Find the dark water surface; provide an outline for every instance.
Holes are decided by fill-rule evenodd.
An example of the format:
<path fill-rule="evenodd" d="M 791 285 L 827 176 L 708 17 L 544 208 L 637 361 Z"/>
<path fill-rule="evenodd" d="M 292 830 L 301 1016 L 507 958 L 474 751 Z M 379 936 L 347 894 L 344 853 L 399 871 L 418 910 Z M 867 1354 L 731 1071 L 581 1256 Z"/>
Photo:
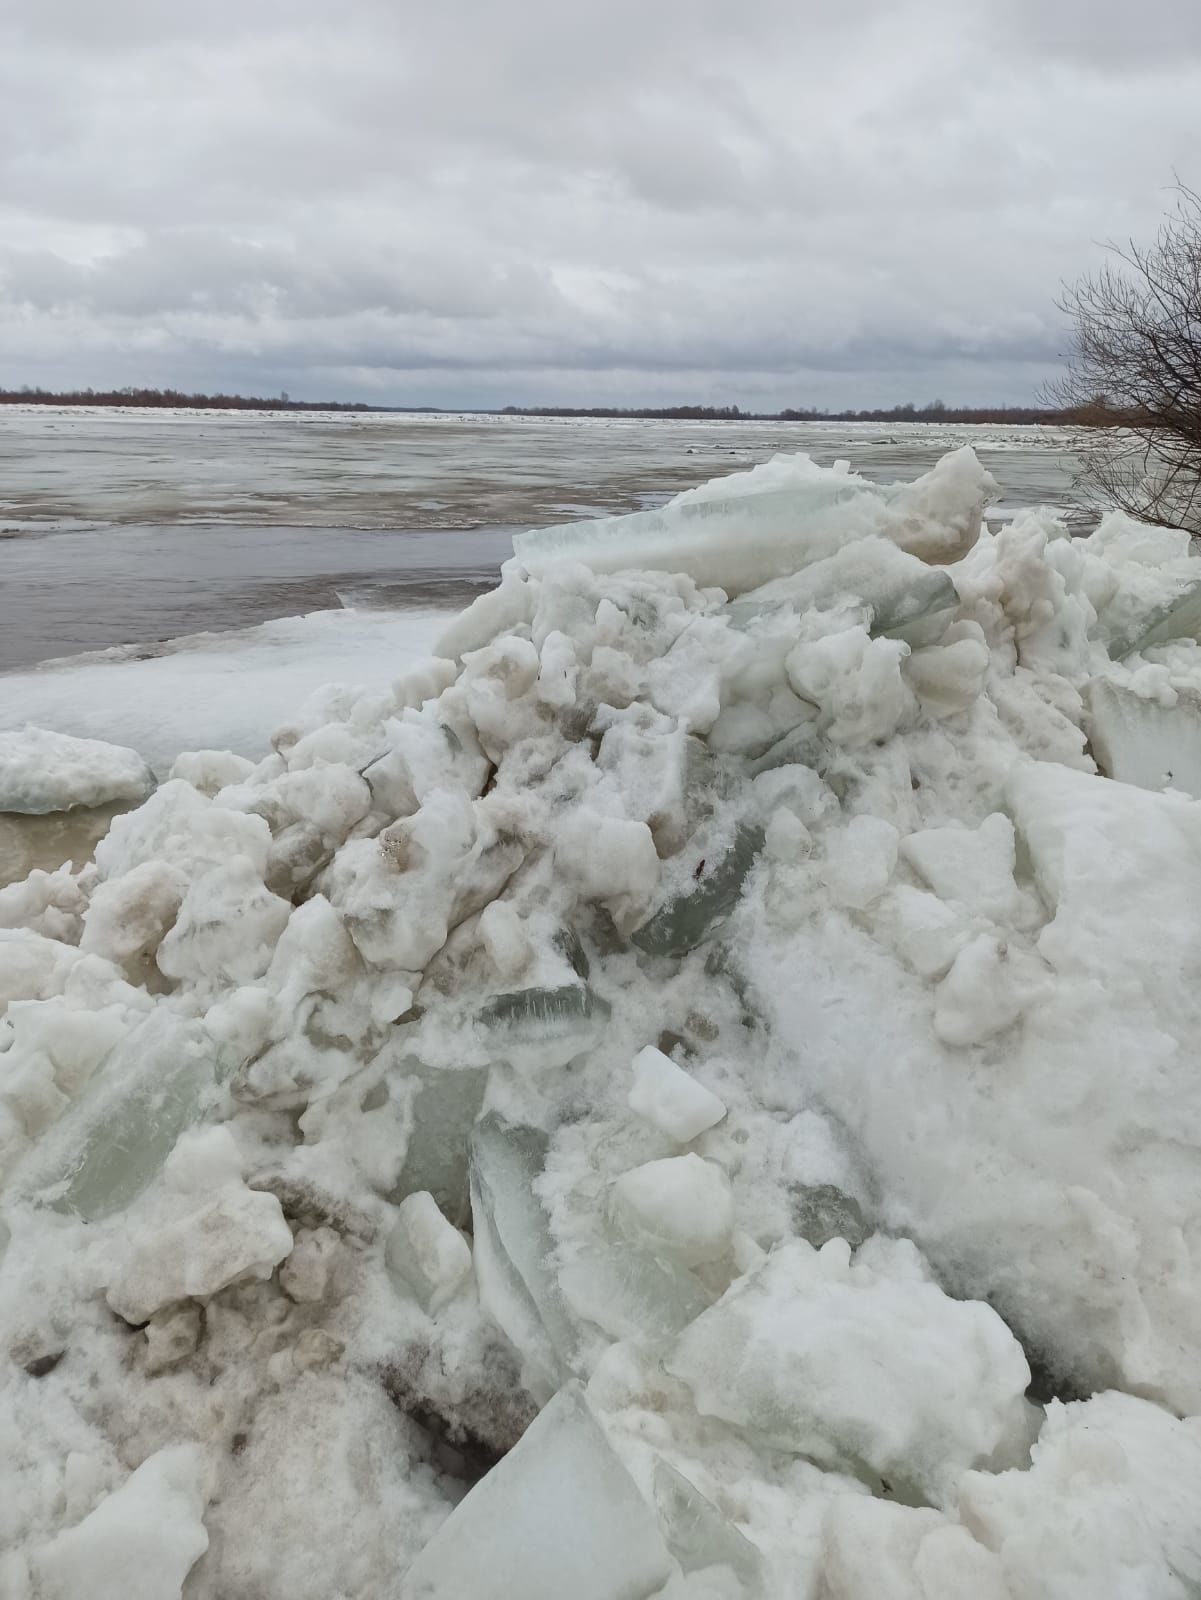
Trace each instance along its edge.
<path fill-rule="evenodd" d="M 1054 430 L 862 424 L 701 423 L 462 416 L 415 417 L 3 407 L 0 411 L 0 672 L 115 645 L 148 645 L 208 630 L 237 630 L 275 618 L 334 608 L 458 608 L 493 582 L 516 529 L 640 508 L 717 475 L 746 468 L 780 451 L 807 450 L 821 465 L 845 458 L 855 470 L 876 481 L 915 479 L 947 451 L 969 442 L 1000 483 L 1000 510 L 1043 503 L 1078 521 L 1085 517 L 1075 484 L 1078 463 L 1073 436 Z"/>
<path fill-rule="evenodd" d="M 110 526 L 96 530 L 30 529 L 0 539 L 0 672 L 54 658 L 125 644 L 149 644 L 197 632 L 243 629 L 274 618 L 336 608 L 458 609 L 495 582 L 499 565 L 511 552 L 512 528 L 430 532 L 217 525 L 205 526 Z"/>

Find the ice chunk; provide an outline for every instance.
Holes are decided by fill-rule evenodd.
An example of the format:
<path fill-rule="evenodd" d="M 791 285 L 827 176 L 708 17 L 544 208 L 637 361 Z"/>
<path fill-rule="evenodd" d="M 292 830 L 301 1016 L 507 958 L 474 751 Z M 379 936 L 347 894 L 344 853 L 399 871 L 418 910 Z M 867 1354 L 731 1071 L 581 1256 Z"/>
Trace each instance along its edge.
<path fill-rule="evenodd" d="M 601 815 L 584 806 L 576 808 L 560 825 L 555 848 L 555 862 L 561 873 L 578 886 L 584 898 L 606 901 L 628 896 L 645 904 L 655 892 L 659 875 L 659 860 L 652 832 L 645 822 Z"/>
<path fill-rule="evenodd" d="M 619 1176 L 613 1187 L 613 1210 L 624 1228 L 651 1252 L 691 1267 L 723 1257 L 730 1248 L 733 1224 L 733 1202 L 728 1178 L 721 1168 L 693 1153 L 649 1162 Z"/>
<path fill-rule="evenodd" d="M 982 638 L 965 633 L 954 639 L 948 637 L 944 643 L 914 650 L 904 665 L 903 674 L 910 688 L 916 695 L 923 713 L 939 718 L 951 716 L 971 708 L 983 690 L 990 660 L 989 649 Z M 954 625 L 965 630 L 976 625 L 965 623 Z"/>
<path fill-rule="evenodd" d="M 100 953 L 115 961 L 125 961 L 135 957 L 152 958 L 177 917 L 185 891 L 183 875 L 167 861 L 157 858 L 145 861 L 118 876 L 96 884 L 83 917 L 80 948 Z"/>
<path fill-rule="evenodd" d="M 826 858 L 821 867 L 822 879 L 837 903 L 851 910 L 863 910 L 883 894 L 896 866 L 899 836 L 896 827 L 881 818 L 866 814 L 852 817 L 844 829 L 829 838 Z"/>
<path fill-rule="evenodd" d="M 1128 617 L 1120 621 L 1115 618 L 1111 630 L 1105 628 L 1106 618 L 1102 618 L 1102 632 L 1107 634 L 1107 644 L 1112 657 L 1117 661 L 1128 655 L 1179 639 L 1201 639 L 1201 579 L 1186 584 L 1176 595 L 1136 618 Z"/>
<path fill-rule="evenodd" d="M 254 769 L 254 763 L 246 758 L 226 750 L 195 750 L 180 753 L 175 759 L 169 773 L 169 779 L 181 779 L 211 798 L 227 786 L 241 783 Z"/>
<path fill-rule="evenodd" d="M 828 1600 L 950 1600 L 1015 1600 L 996 1555 L 977 1542 L 965 1528 L 931 1509 L 911 1507 L 863 1496 L 839 1495 L 830 1501 L 823 1523 L 822 1596 Z M 1039 1584 L 1028 1592 L 1049 1596 L 1060 1591 Z"/>
<path fill-rule="evenodd" d="M 68 863 L 56 871 L 33 870 L 25 878 L 0 887 L 0 929 L 26 928 L 34 932 L 69 943 L 77 942 L 88 898 Z"/>
<path fill-rule="evenodd" d="M 929 1278 L 912 1243 L 875 1236 L 852 1257 L 847 1242 L 834 1239 L 819 1252 L 801 1241 L 781 1245 L 683 1333 L 667 1366 L 692 1388 L 699 1410 L 744 1427 L 768 1446 L 807 1455 L 828 1468 L 857 1470 L 887 1481 L 894 1492 L 940 1503 L 952 1500 L 961 1470 L 990 1460 L 997 1451 L 1020 1450 L 1027 1421 L 1023 1394 L 1031 1376 L 1020 1346 L 994 1311 L 983 1303 L 952 1301 Z"/>
<path fill-rule="evenodd" d="M 468 1148 L 471 1130 L 482 1105 L 488 1077 L 487 1069 L 461 1068 L 431 1069 L 412 1059 L 409 1064 L 420 1081 L 413 1104 L 412 1127 L 399 1180 L 390 1197 L 395 1203 L 407 1195 L 424 1190 L 430 1192 L 440 1209 L 455 1226 L 466 1225 L 471 1213 L 468 1186 Z"/>
<path fill-rule="evenodd" d="M 788 608 L 800 615 L 813 608 L 822 611 L 861 603 L 872 611 L 871 631 L 875 634 L 902 639 L 912 645 L 931 643 L 940 636 L 960 602 L 953 582 L 944 570 L 933 568 L 882 537 L 860 539 L 811 566 L 746 593 L 729 607 L 736 625 L 743 625 L 758 615 Z"/>
<path fill-rule="evenodd" d="M 0 731 L 0 812 L 43 814 L 79 807 L 98 807 L 121 801 L 143 801 L 154 787 L 154 776 L 141 756 L 132 749 L 28 726 L 18 731 Z"/>
<path fill-rule="evenodd" d="M 827 739 L 838 745 L 857 746 L 891 737 L 916 712 L 916 700 L 903 675 L 902 666 L 910 654 L 910 647 L 900 639 L 871 638 L 861 625 L 796 645 L 788 654 L 785 664 L 789 681 L 796 694 L 820 708 L 822 729 Z"/>
<path fill-rule="evenodd" d="M 583 1250 L 558 1272 L 563 1294 L 572 1310 L 616 1339 L 646 1340 L 657 1344 L 675 1336 L 712 1303 L 697 1280 L 685 1267 L 671 1261 L 661 1261 L 627 1243 L 616 1249 L 596 1247 Z"/>
<path fill-rule="evenodd" d="M 187 1574 L 209 1546 L 208 1536 L 202 1519 L 207 1498 L 204 1454 L 197 1445 L 187 1444 L 162 1449 L 141 1463 L 136 1471 L 77 1525 L 64 1531 L 32 1557 L 42 1600 L 178 1600 Z"/>
<path fill-rule="evenodd" d="M 105 1294 L 110 1307 L 131 1324 L 144 1324 L 161 1308 L 188 1298 L 206 1299 L 224 1287 L 245 1278 L 265 1279 L 292 1248 L 292 1235 L 275 1194 L 251 1190 L 234 1173 L 225 1173 L 216 1184 L 216 1192 L 197 1206 L 193 1186 L 176 1174 L 177 1191 L 189 1196 L 187 1208 L 136 1233 L 122 1251 Z M 229 1134 L 224 1129 L 208 1131 L 221 1134 L 233 1145 Z M 190 1136 L 205 1141 L 207 1134 Z"/>
<path fill-rule="evenodd" d="M 158 1007 L 117 1046 L 76 1104 L 62 1117 L 31 1159 L 30 1180 L 61 1210 L 74 1212 L 86 1221 L 97 1220 L 127 1206 L 158 1173 L 182 1132 L 200 1119 L 216 1095 L 217 1076 L 212 1044 L 200 1023 L 183 1019 Z"/>
<path fill-rule="evenodd" d="M 687 490 L 659 509 L 539 529 L 514 537 L 517 563 L 537 576 L 566 561 L 583 563 L 595 572 L 662 570 L 690 575 L 698 584 L 718 586 L 736 596 L 831 556 L 852 541 L 877 535 L 926 560 L 948 562 L 963 554 L 978 538 L 985 503 L 997 486 L 967 446 L 944 457 L 916 482 L 880 487 L 848 472 L 820 468 L 806 454 L 780 455 L 752 469 Z M 493 601 L 488 623 L 518 613 L 503 601 L 504 586 Z M 449 644 L 462 650 L 463 627 Z"/>
<path fill-rule="evenodd" d="M 1099 678 L 1090 683 L 1087 695 L 1088 729 L 1092 751 L 1103 773 L 1116 780 L 1150 790 L 1175 789 L 1201 799 L 1201 694 L 1174 689 L 1175 703 L 1169 706 L 1135 693 L 1107 679 Z"/>
<path fill-rule="evenodd" d="M 942 899 L 961 906 L 969 913 L 1005 924 L 1013 918 L 1019 900 L 1014 875 L 1016 855 L 1013 823 L 1003 813 L 995 812 L 984 819 L 977 828 L 947 827 L 926 829 L 910 834 L 901 844 L 901 855 Z"/>
<path fill-rule="evenodd" d="M 415 1296 L 422 1308 L 431 1313 L 435 1312 L 452 1297 L 470 1270 L 472 1253 L 462 1235 L 445 1218 L 428 1191 L 409 1194 L 400 1205 L 396 1222 L 387 1240 L 384 1259 L 394 1280 Z"/>
<path fill-rule="evenodd" d="M 782 806 L 794 813 L 807 828 L 817 827 L 839 812 L 839 803 L 833 792 L 818 774 L 806 764 L 777 764 L 753 777 L 751 790 L 762 816 L 766 819 Z"/>
<path fill-rule="evenodd" d="M 421 1553 L 404 1578 L 402 1600 L 516 1600 L 648 1600 L 672 1574 L 672 1563 L 651 1511 L 612 1450 L 579 1389 L 572 1385 L 558 1393 L 505 1458 L 468 1494 Z"/>
<path fill-rule="evenodd" d="M 583 982 L 552 987 L 534 987 L 494 995 L 478 1009 L 477 1019 L 487 1032 L 487 1049 L 496 1056 L 525 1066 L 544 1067 L 563 1065 L 594 1046 L 612 1009 L 607 1001 Z"/>
<path fill-rule="evenodd" d="M 475 1267 L 481 1304 L 523 1357 L 523 1379 L 535 1397 L 545 1400 L 562 1382 L 575 1347 L 575 1335 L 551 1261 L 553 1245 L 548 1218 L 534 1187 L 545 1165 L 548 1137 L 535 1128 L 508 1124 L 493 1113 L 477 1122 L 471 1140 L 471 1198 Z"/>
<path fill-rule="evenodd" d="M 458 729 L 433 714 L 427 714 L 410 709 L 386 723 L 383 736 L 388 749 L 364 769 L 363 775 L 369 785 L 375 807 L 392 818 L 413 814 L 437 788 L 460 787 L 473 797 L 482 790 L 489 764 L 469 728 L 461 721 Z"/>
<path fill-rule="evenodd" d="M 671 898 L 632 935 L 632 943 L 650 955 L 682 955 L 704 941 L 723 919 L 730 914 L 739 900 L 744 882 L 764 841 L 764 831 L 760 826 L 744 823 L 739 825 L 732 842 L 718 861 L 687 889 Z"/>
<path fill-rule="evenodd" d="M 175 1306 L 154 1316 L 144 1329 L 147 1345 L 143 1366 L 147 1376 L 153 1376 L 178 1364 L 193 1354 L 199 1344 L 202 1331 L 201 1311 L 199 1306 Z"/>
<path fill-rule="evenodd" d="M 739 1579 L 748 1598 L 761 1595 L 764 1578 L 763 1562 L 759 1552 L 690 1481 L 664 1460 L 656 1464 L 654 1479 L 655 1502 L 668 1547 L 685 1573 L 713 1567 L 726 1567 Z"/>
<path fill-rule="evenodd" d="M 805 860 L 812 851 L 813 839 L 807 827 L 794 812 L 782 806 L 771 814 L 765 832 L 764 848 L 766 855 L 776 862 L 795 863 Z"/>
<path fill-rule="evenodd" d="M 630 1108 L 680 1144 L 690 1142 L 725 1116 L 726 1108 L 720 1099 L 654 1046 L 647 1046 L 635 1057 L 633 1065 L 634 1083 L 627 1099 Z"/>
<path fill-rule="evenodd" d="M 1067 1406 L 1052 1400 L 1028 1471 L 966 1475 L 961 1487 L 961 1517 L 969 1529 L 999 1557 L 1011 1593 L 1118 1600 L 1134 1595 L 1189 1600 L 1201 1591 L 1201 1418 L 1178 1419 L 1149 1402 L 1113 1390 Z"/>
<path fill-rule="evenodd" d="M 480 916 L 479 931 L 485 949 L 498 975 L 510 980 L 516 977 L 528 966 L 533 954 L 533 945 L 516 910 L 507 901 L 497 900 L 486 907 Z"/>
<path fill-rule="evenodd" d="M 902 958 L 924 979 L 943 977 L 970 936 L 970 927 L 963 917 L 935 895 L 902 883 L 890 889 L 873 908 L 876 928 Z"/>
<path fill-rule="evenodd" d="M 669 856 L 685 842 L 689 818 L 689 799 L 703 792 L 703 774 L 689 769 L 699 767 L 704 747 L 690 739 L 685 729 L 640 707 L 637 720 L 628 713 L 613 713 L 600 742 L 596 765 L 612 775 L 619 785 L 626 813 L 648 824 L 660 856 Z"/>
<path fill-rule="evenodd" d="M 353 839 L 341 848 L 323 877 L 322 890 L 345 917 L 349 931 L 365 960 L 386 969 L 420 972 L 445 942 L 451 929 L 495 899 L 527 853 L 521 826 L 529 811 L 507 796 L 494 794 L 474 803 L 462 789 L 432 790 L 418 811 L 388 828 L 378 839 Z"/>
<path fill-rule="evenodd" d="M 157 965 L 166 977 L 214 990 L 224 985 L 252 983 L 266 972 L 276 943 L 288 923 L 291 908 L 288 902 L 267 889 L 254 865 L 247 857 L 238 855 L 194 878 L 182 901 L 175 922 L 158 947 Z"/>
<path fill-rule="evenodd" d="M 95 861 L 102 878 L 112 879 L 158 857 L 190 878 L 204 867 L 218 867 L 237 855 L 248 857 L 260 877 L 266 869 L 271 845 L 270 829 L 264 818 L 232 811 L 216 804 L 181 779 L 172 780 L 160 786 L 141 808 L 115 818 L 106 835 L 95 848 Z"/>
<path fill-rule="evenodd" d="M 302 1228 L 295 1234 L 293 1247 L 279 1274 L 280 1286 L 290 1299 L 301 1304 L 318 1304 L 325 1298 L 339 1248 L 339 1235 L 327 1225 L 313 1229 Z"/>

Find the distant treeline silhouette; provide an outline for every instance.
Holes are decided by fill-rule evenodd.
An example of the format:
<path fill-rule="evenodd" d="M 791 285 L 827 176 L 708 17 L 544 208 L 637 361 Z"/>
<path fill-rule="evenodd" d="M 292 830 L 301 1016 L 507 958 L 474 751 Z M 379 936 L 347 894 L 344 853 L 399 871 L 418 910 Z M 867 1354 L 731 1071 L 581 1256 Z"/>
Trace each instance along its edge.
<path fill-rule="evenodd" d="M 161 407 L 213 409 L 315 411 L 356 411 L 391 410 L 399 408 L 372 406 L 362 402 L 305 401 L 293 400 L 285 394 L 271 398 L 226 394 L 190 394 L 170 389 L 128 387 L 117 390 L 94 390 L 90 388 L 59 392 L 26 386 L 16 390 L 0 388 L 0 404 L 36 404 L 70 406 Z M 415 410 L 432 410 L 436 408 L 407 408 Z"/>
<path fill-rule="evenodd" d="M 840 422 L 998 424 L 1078 424 L 1105 425 L 1110 419 L 1099 412 L 1097 406 L 1062 410 L 1025 406 L 949 406 L 937 400 L 920 407 L 911 402 L 889 408 L 832 410 L 800 407 L 768 412 L 742 410 L 738 405 L 720 406 L 696 405 L 625 407 L 506 406 L 500 409 L 373 405 L 360 401 L 353 402 L 292 400 L 286 393 L 273 397 L 188 393 L 171 389 L 128 387 L 122 389 L 53 391 L 26 386 L 16 389 L 0 389 L 0 404 L 258 410 L 369 412 L 441 414 L 474 409 L 484 414 L 542 417 L 718 421 L 793 422 L 833 421 Z"/>
<path fill-rule="evenodd" d="M 736 406 L 604 407 L 575 408 L 550 406 L 538 407 L 505 406 L 501 414 L 542 417 L 584 417 L 671 420 L 795 422 L 831 421 L 852 422 L 1005 423 L 1015 425 L 1089 420 L 1081 416 L 1047 408 L 1006 406 L 994 407 L 948 406 L 939 400 L 920 407 L 911 402 L 889 408 L 832 411 L 815 408 L 789 408 L 776 412 L 747 411 Z"/>

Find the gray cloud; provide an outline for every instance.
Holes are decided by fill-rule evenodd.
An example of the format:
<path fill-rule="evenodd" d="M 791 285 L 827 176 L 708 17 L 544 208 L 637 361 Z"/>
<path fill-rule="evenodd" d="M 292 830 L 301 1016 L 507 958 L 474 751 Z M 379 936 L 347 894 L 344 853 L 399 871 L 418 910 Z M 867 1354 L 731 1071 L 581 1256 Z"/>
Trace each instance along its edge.
<path fill-rule="evenodd" d="M 9 383 L 159 383 L 442 404 L 707 399 L 762 406 L 943 399 L 1026 400 L 1054 367 L 1065 336 L 1053 304 L 1059 283 L 1095 261 L 1100 240 L 1154 229 L 1173 173 L 1201 180 L 1201 7 L 1189 0 L 984 0 L 863 0 L 854 9 L 830 0 L 511 1 L 413 0 L 209 0 L 204 8 L 164 6 L 157 0 L 44 0 L 0 26 L 0 86 L 8 133 L 0 148 L 0 378 Z"/>

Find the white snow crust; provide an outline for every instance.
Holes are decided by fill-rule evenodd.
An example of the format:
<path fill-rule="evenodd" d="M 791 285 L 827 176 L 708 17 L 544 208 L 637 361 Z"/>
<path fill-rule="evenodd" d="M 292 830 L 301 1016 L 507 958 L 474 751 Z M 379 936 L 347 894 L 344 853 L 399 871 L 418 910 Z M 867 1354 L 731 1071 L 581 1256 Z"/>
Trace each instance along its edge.
<path fill-rule="evenodd" d="M 622 1600 L 1185 1600 L 1201 1591 L 1201 570 L 1185 536 L 1111 515 L 1081 540 L 1037 507 L 985 527 L 992 482 L 965 448 L 907 487 L 783 457 L 633 516 L 522 535 L 497 587 L 444 629 L 431 658 L 379 635 L 358 684 L 317 690 L 256 746 L 229 693 L 184 750 L 171 676 L 131 742 L 163 779 L 141 805 L 114 819 L 93 857 L 0 889 L 0 1594 L 7 1600 L 401 1600 L 522 1595 Z M 78 795 L 98 756 L 55 777 L 59 797 Z"/>

